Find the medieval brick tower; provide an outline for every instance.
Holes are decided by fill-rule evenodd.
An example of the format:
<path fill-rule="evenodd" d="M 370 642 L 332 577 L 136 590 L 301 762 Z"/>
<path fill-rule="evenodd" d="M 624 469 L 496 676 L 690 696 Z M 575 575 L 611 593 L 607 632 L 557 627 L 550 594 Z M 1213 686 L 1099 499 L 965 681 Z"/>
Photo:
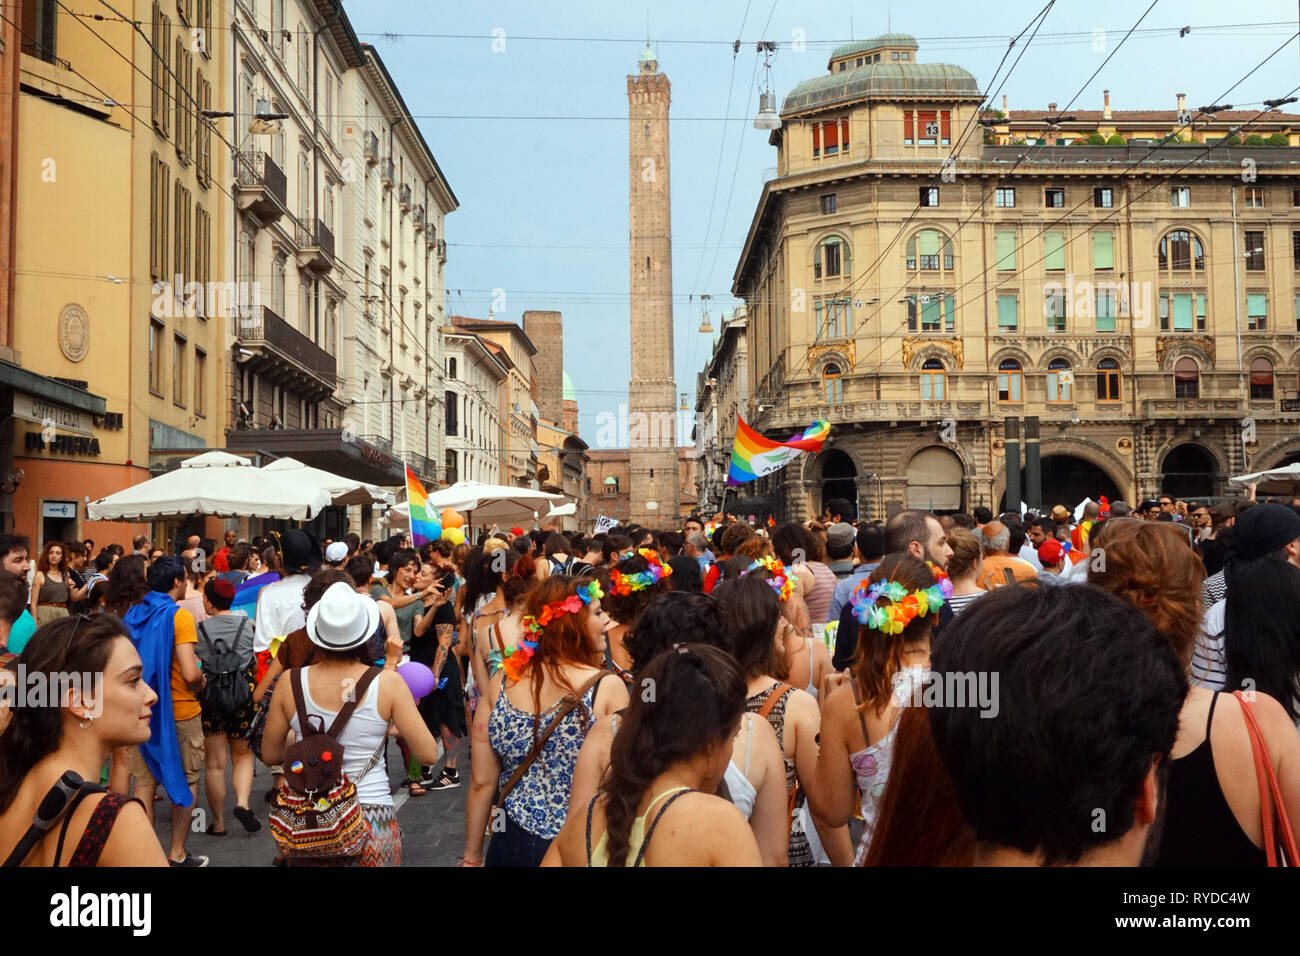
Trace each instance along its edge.
<path fill-rule="evenodd" d="M 629 138 L 631 377 L 629 387 L 630 521 L 652 527 L 676 527 L 679 509 L 676 440 L 676 389 L 674 375 L 669 156 L 669 128 L 670 82 L 659 72 L 655 55 L 648 44 L 640 59 L 638 75 L 626 77 L 629 106 Z"/>

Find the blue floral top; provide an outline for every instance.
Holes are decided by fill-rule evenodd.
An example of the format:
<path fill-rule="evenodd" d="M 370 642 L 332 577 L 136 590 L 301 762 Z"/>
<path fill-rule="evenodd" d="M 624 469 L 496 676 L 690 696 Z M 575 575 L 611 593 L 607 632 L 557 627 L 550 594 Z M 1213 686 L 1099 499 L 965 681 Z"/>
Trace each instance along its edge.
<path fill-rule="evenodd" d="M 537 758 L 505 800 L 505 811 L 513 821 L 534 835 L 548 839 L 556 837 L 565 823 L 577 758 L 587 732 L 594 720 L 592 716 L 597 683 L 583 696 L 583 706 L 573 708 L 547 740 Z M 538 715 L 523 711 L 511 704 L 503 688 L 489 719 L 489 741 L 502 762 L 499 786 L 503 787 L 532 749 L 534 724 L 539 734 L 545 730 L 562 701 L 558 701 Z"/>

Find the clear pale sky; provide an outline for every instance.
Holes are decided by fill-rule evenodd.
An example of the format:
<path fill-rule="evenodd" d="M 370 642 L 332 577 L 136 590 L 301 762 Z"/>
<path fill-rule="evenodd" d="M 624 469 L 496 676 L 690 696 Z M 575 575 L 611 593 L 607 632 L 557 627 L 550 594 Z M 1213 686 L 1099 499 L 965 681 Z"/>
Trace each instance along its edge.
<path fill-rule="evenodd" d="M 776 151 L 752 125 L 762 73 L 753 43 L 766 38 L 780 45 L 771 67 L 778 104 L 797 82 L 823 74 L 833 44 L 893 30 L 918 37 L 920 62 L 949 62 L 967 68 L 985 91 L 1008 43 L 1042 8 L 1040 3 L 975 4 L 943 0 L 921 5 L 877 2 L 840 0 L 815 7 L 790 0 L 720 0 L 629 5 L 573 0 L 562 2 L 433 3 L 428 0 L 353 0 L 345 5 L 361 41 L 375 44 L 462 205 L 446 222 L 448 310 L 486 318 L 496 290 L 504 290 L 504 306 L 495 316 L 517 322 L 526 308 L 563 311 L 565 364 L 577 391 L 582 437 L 595 446 L 598 416 L 626 403 L 629 365 L 627 122 L 626 75 L 635 72 L 648 28 L 672 87 L 671 164 L 676 384 L 693 408 L 695 377 L 712 350 L 712 337 L 699 334 L 701 292 L 712 296 L 714 329 L 721 309 L 734 307 L 730 283 L 767 171 L 776 165 Z M 1114 109 L 1175 109 L 1175 93 L 1186 92 L 1191 109 L 1210 103 L 1297 29 L 1297 4 L 1272 0 L 1230 5 L 1204 0 L 1162 0 L 1138 30 L 1162 28 L 1160 34 L 1135 33 L 1073 103 L 1076 109 L 1099 109 L 1106 87 Z M 1012 108 L 1043 108 L 1052 100 L 1063 110 L 1146 8 L 1145 2 L 1059 0 L 1003 88 Z M 1300 46 L 1294 41 L 1227 98 L 1236 107 L 1280 96 L 1300 82 Z M 1276 26 L 1225 29 L 1223 25 L 1278 22 Z M 1162 31 L 1191 25 L 1188 37 Z M 801 30 L 805 52 L 791 48 Z M 731 40 L 744 41 L 733 62 Z M 450 33 L 467 38 L 411 36 Z"/>

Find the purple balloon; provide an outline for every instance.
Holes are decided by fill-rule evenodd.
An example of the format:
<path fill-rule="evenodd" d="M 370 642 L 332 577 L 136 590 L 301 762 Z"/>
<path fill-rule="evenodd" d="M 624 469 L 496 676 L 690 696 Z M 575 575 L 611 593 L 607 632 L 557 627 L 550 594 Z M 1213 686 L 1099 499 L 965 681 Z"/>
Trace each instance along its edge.
<path fill-rule="evenodd" d="M 428 666 L 418 662 L 410 661 L 397 667 L 397 673 L 406 683 L 417 701 L 432 692 L 436 684 L 436 680 L 432 671 Z"/>

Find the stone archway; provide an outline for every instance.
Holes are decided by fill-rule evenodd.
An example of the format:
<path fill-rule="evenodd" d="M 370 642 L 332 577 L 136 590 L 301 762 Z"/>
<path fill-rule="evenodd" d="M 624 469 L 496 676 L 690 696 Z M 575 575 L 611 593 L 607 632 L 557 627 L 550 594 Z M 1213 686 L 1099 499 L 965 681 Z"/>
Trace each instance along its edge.
<path fill-rule="evenodd" d="M 947 513 L 962 511 L 964 507 L 965 470 L 962 459 L 950 449 L 940 446 L 932 445 L 919 450 L 909 459 L 906 470 L 907 486 L 907 505 L 909 509 Z"/>
<path fill-rule="evenodd" d="M 1162 460 L 1160 468 L 1161 479 L 1160 492 L 1175 498 L 1188 499 L 1208 498 L 1215 494 L 1219 467 L 1215 456 L 1203 446 L 1194 442 L 1185 442 L 1172 447 Z"/>
<path fill-rule="evenodd" d="M 816 507 L 819 515 L 828 501 L 837 498 L 846 499 L 858 507 L 857 466 L 848 453 L 838 447 L 825 450 L 818 455 L 816 462 L 816 479 L 819 485 L 820 497 Z"/>

